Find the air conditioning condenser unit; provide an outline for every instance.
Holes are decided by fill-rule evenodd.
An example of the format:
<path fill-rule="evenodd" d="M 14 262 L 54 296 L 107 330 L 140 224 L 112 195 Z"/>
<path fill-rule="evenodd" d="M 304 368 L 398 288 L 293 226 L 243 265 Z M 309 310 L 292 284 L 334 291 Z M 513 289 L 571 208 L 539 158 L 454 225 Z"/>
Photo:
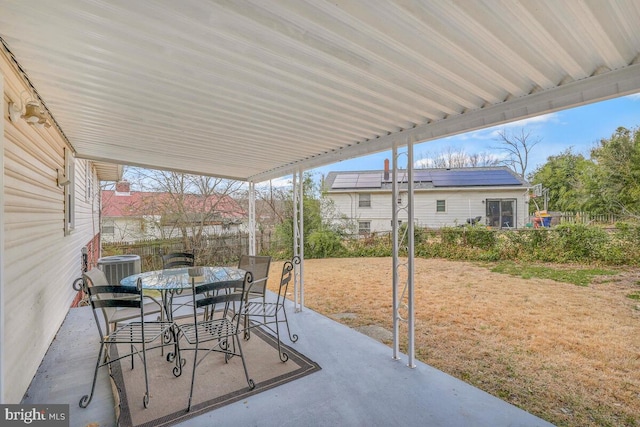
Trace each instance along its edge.
<path fill-rule="evenodd" d="M 121 280 L 125 277 L 142 272 L 141 271 L 141 261 L 139 255 L 117 255 L 104 257 L 98 259 L 97 265 L 105 274 L 110 285 L 115 286 L 119 286 Z"/>

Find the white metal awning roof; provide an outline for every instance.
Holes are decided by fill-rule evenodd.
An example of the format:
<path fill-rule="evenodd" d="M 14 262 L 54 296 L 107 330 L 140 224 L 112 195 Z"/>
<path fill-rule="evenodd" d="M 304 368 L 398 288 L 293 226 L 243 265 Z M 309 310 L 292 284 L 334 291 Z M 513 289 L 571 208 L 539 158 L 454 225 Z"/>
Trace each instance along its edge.
<path fill-rule="evenodd" d="M 390 148 L 393 143 L 419 142 L 640 91 L 640 4 L 639 0 L 591 1 L 524 0 L 448 1 L 384 1 L 256 0 L 252 1 L 152 0 L 34 0 L 26 1 L 0 0 L 0 34 L 80 158 L 258 181 Z"/>

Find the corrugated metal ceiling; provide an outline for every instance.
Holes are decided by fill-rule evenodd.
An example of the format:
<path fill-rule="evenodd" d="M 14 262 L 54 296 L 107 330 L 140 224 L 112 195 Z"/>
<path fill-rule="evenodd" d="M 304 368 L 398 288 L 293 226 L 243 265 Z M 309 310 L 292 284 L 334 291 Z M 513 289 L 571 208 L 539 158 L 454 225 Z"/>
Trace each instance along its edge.
<path fill-rule="evenodd" d="M 640 4 L 639 0 L 599 1 L 516 0 L 510 1 L 374 1 L 264 0 L 246 1 L 158 0 L 114 1 L 94 0 L 18 1 L 0 0 L 0 34 L 80 157 L 104 161 L 235 178 L 261 180 L 389 148 L 394 143 L 417 142 L 640 91 Z"/>

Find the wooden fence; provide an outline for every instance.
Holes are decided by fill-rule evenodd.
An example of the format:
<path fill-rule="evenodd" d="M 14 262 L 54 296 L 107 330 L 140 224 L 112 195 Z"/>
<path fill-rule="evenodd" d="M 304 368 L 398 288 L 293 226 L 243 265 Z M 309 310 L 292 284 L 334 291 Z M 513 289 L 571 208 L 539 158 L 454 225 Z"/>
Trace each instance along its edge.
<path fill-rule="evenodd" d="M 550 212 L 553 218 L 558 218 L 558 223 L 583 224 L 587 225 L 592 224 L 613 224 L 621 219 L 621 218 L 614 214 L 595 214 L 587 212 Z"/>
<path fill-rule="evenodd" d="M 249 253 L 249 237 L 247 232 L 230 234 L 211 236 L 202 239 L 200 244 L 192 248 L 196 256 L 196 263 L 200 265 L 232 265 L 238 262 L 241 255 Z M 140 255 L 143 272 L 162 268 L 161 256 L 168 253 L 186 251 L 185 244 L 181 239 L 161 240 L 156 239 L 130 242 L 102 243 L 102 256 L 129 254 Z M 267 252 L 271 249 L 272 235 L 270 231 L 256 233 L 256 250 L 258 254 Z"/>

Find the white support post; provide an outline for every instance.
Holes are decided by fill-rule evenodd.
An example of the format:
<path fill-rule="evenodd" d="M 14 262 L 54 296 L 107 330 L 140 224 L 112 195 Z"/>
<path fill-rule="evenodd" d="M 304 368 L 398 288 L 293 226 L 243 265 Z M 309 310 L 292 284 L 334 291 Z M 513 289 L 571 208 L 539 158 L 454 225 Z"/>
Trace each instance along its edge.
<path fill-rule="evenodd" d="M 299 222 L 299 248 L 300 264 L 298 264 L 299 297 L 299 304 L 298 311 L 302 311 L 304 308 L 304 172 L 302 168 L 299 171 Z"/>
<path fill-rule="evenodd" d="M 293 253 L 294 257 L 299 256 L 299 245 L 298 247 L 299 240 L 298 238 L 299 234 L 298 211 L 298 193 L 299 191 L 297 183 L 297 173 L 293 173 L 292 180 L 292 187 L 293 193 L 292 195 L 293 201 Z M 296 264 L 294 264 L 294 288 L 293 297 L 294 307 L 294 311 L 298 311 L 298 269 Z"/>
<path fill-rule="evenodd" d="M 413 138 L 407 137 L 407 163 L 405 174 L 400 175 L 401 170 L 398 166 L 399 155 L 396 143 L 392 148 L 393 160 L 392 199 L 393 265 L 393 359 L 399 359 L 399 324 L 406 321 L 408 326 L 408 367 L 415 368 L 415 346 L 414 342 L 415 328 L 414 297 L 414 258 L 415 254 L 414 235 L 415 223 L 414 204 Z M 401 219 L 400 213 L 406 213 L 407 225 L 401 237 L 399 223 Z M 401 199 L 400 188 L 406 185 L 407 195 L 406 201 Z M 400 259 L 400 250 L 406 250 L 407 254 L 406 263 Z M 401 315 L 400 310 L 406 310 L 406 318 Z M 399 293 L 402 282 L 404 285 L 401 293 Z"/>
<path fill-rule="evenodd" d="M 304 183 L 303 172 L 301 169 L 293 174 L 293 203 L 294 215 L 293 219 L 294 237 L 294 255 L 300 258 L 300 264 L 294 264 L 294 306 L 295 312 L 301 312 L 304 306 L 304 283 L 303 276 L 304 254 L 304 223 L 303 219 L 304 205 Z"/>
<path fill-rule="evenodd" d="M 399 299 L 398 295 L 399 289 L 399 272 L 398 274 L 399 264 L 398 211 L 399 207 L 397 202 L 399 193 L 398 185 L 397 146 L 395 143 L 392 148 L 392 169 L 390 178 L 392 182 L 392 199 L 391 203 L 392 209 L 392 250 L 393 264 L 392 268 L 393 276 L 392 294 L 393 314 L 393 360 L 400 360 L 399 351 Z"/>
<path fill-rule="evenodd" d="M 408 253 L 408 276 L 407 280 L 408 300 L 408 364 L 409 368 L 415 368 L 415 344 L 414 340 L 415 332 L 414 290 L 414 260 L 415 254 L 414 235 L 415 222 L 414 215 L 414 171 L 413 169 L 414 155 L 413 151 L 414 145 L 413 137 L 409 139 L 407 146 L 407 153 L 408 157 L 407 164 L 408 178 L 407 189 L 408 225 L 407 229 Z"/>
<path fill-rule="evenodd" d="M 248 232 L 249 236 L 249 256 L 256 256 L 256 219 L 255 196 L 255 183 L 250 181 L 249 184 L 249 207 L 248 205 L 249 213 L 249 228 Z"/>

